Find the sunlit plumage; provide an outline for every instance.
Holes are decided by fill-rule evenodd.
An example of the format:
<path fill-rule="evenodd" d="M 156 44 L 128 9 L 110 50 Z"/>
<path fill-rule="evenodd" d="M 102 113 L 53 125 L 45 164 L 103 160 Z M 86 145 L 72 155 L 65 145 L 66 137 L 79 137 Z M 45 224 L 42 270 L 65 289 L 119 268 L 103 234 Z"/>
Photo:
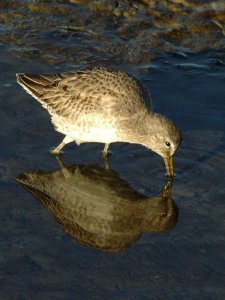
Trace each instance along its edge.
<path fill-rule="evenodd" d="M 43 75 L 17 74 L 17 81 L 29 93 L 41 103 L 43 107 L 47 109 L 51 116 L 52 123 L 54 124 L 56 130 L 65 135 L 63 142 L 53 150 L 53 154 L 58 154 L 65 144 L 75 141 L 78 145 L 83 142 L 100 142 L 106 144 L 103 153 L 106 156 L 108 152 L 108 144 L 120 141 L 141 144 L 162 156 L 164 159 L 168 175 L 173 176 L 173 167 L 172 156 L 181 142 L 181 137 L 179 129 L 167 118 L 161 115 L 153 113 L 150 106 L 150 98 L 147 92 L 139 82 L 131 76 L 123 72 L 104 68 L 95 68 L 93 69 L 77 71 L 52 75 Z"/>

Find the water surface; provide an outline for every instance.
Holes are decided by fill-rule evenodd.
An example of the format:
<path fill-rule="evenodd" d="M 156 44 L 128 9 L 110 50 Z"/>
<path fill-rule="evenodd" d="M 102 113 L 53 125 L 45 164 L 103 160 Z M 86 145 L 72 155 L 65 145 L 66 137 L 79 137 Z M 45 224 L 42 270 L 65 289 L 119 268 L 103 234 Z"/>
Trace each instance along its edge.
<path fill-rule="evenodd" d="M 202 299 L 225 299 L 225 293 L 225 226 L 224 222 L 225 130 L 224 90 L 225 72 L 224 14 L 225 10 L 223 1 L 150 1 L 131 1 L 104 1 L 56 1 L 24 1 L 22 6 L 18 1 L 1 1 L 0 50 L 1 103 L 0 118 L 1 122 L 0 183 L 1 187 L 0 272 L 0 299 Z M 172 198 L 179 210 L 175 227 L 160 233 L 145 232 L 123 252 L 111 253 L 81 244 L 65 233 L 49 211 L 15 181 L 14 177 L 24 172 L 59 170 L 58 162 L 48 152 L 61 141 L 62 136 L 53 130 L 48 113 L 16 84 L 15 72 L 52 73 L 87 66 L 99 65 L 117 67 L 129 72 L 141 80 L 151 93 L 154 110 L 171 118 L 182 129 L 183 141 L 174 158 L 176 174 L 172 189 Z M 112 170 L 136 193 L 145 197 L 155 197 L 160 193 L 166 181 L 164 165 L 162 159 L 141 146 L 119 143 L 112 145 L 110 163 Z M 102 144 L 83 144 L 78 147 L 72 143 L 64 148 L 63 159 L 67 166 L 76 165 L 88 166 L 97 164 L 102 169 L 104 165 L 101 156 Z"/>

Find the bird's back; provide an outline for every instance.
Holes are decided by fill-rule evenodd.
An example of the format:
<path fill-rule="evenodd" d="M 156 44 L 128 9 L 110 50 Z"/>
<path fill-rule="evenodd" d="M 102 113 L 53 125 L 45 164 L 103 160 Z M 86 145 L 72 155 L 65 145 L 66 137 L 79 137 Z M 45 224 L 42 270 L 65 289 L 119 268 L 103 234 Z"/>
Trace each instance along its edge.
<path fill-rule="evenodd" d="M 104 68 L 96 68 L 92 69 L 49 75 L 17 74 L 17 81 L 23 88 L 35 98 L 52 114 L 67 118 L 72 121 L 81 115 L 92 114 L 106 114 L 110 117 L 116 117 L 127 118 L 142 115 L 146 112 L 150 111 L 150 98 L 144 87 L 135 79 L 131 76 L 121 71 Z"/>

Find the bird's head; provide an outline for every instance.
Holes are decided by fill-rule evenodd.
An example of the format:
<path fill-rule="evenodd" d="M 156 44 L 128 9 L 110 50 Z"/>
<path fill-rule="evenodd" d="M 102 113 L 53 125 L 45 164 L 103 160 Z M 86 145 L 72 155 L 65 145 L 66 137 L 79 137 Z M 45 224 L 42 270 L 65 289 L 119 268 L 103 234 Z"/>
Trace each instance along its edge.
<path fill-rule="evenodd" d="M 173 155 L 179 146 L 181 142 L 182 138 L 180 130 L 176 127 L 172 121 L 167 118 L 163 116 L 158 114 L 154 114 L 149 121 L 148 125 L 148 134 L 149 138 L 146 139 L 146 146 L 164 158 L 167 174 L 169 177 L 174 175 L 173 165 L 173 161 L 172 159 Z"/>

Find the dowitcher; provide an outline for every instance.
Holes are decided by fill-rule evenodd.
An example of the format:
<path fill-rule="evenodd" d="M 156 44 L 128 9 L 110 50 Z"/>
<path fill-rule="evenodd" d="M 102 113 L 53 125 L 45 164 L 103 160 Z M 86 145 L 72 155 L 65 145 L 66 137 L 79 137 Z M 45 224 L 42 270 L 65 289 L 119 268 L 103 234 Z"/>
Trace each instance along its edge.
<path fill-rule="evenodd" d="M 180 130 L 175 126 L 173 122 L 164 116 L 155 113 L 151 110 L 150 101 L 150 97 L 145 89 L 139 81 L 126 73 L 117 70 L 113 70 L 105 68 L 94 68 L 92 69 L 49 75 L 17 74 L 17 81 L 25 90 L 40 102 L 43 107 L 47 109 L 51 116 L 51 119 L 57 131 L 65 135 L 63 141 L 51 152 L 57 155 L 66 144 L 74 141 L 78 144 L 85 142 L 100 142 L 105 144 L 102 156 L 107 157 L 108 153 L 109 144 L 115 142 L 126 142 L 140 144 L 163 156 L 168 176 L 173 176 L 174 174 L 172 157 L 179 145 L 181 140 Z"/>

